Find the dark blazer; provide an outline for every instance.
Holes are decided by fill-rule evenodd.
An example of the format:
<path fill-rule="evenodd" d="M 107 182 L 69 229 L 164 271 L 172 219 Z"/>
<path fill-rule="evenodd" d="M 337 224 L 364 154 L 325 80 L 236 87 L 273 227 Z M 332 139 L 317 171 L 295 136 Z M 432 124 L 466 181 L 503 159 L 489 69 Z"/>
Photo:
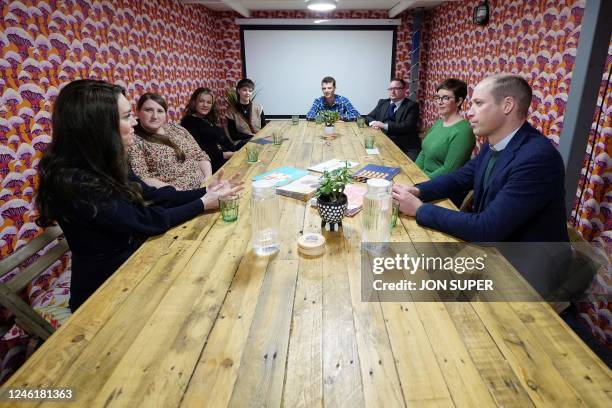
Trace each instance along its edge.
<path fill-rule="evenodd" d="M 148 186 L 130 171 L 130 181 L 139 183 L 142 188 L 144 200 L 150 203 L 147 207 L 138 206 L 120 197 L 116 197 L 97 203 L 95 213 L 91 208 L 73 205 L 63 211 L 68 219 L 59 220 L 59 224 L 63 231 L 72 254 L 72 270 L 69 305 L 73 312 L 135 252 L 146 238 L 160 234 L 177 225 L 190 219 L 203 212 L 203 205 L 200 199 L 205 193 L 206 189 L 178 191 L 169 185 L 158 189 Z M 84 172 L 75 183 L 81 194 L 90 194 L 86 182 L 89 176 Z"/>
<path fill-rule="evenodd" d="M 405 98 L 400 106 L 395 113 L 395 120 L 393 120 L 386 115 L 390 104 L 390 99 L 382 99 L 378 101 L 377 105 L 365 118 L 366 125 L 373 121 L 380 121 L 388 125 L 388 130 L 384 132 L 397 145 L 404 151 L 411 150 L 420 150 L 421 143 L 417 129 L 417 123 L 419 115 L 419 107 L 417 103 L 407 98 Z"/>
<path fill-rule="evenodd" d="M 479 154 L 460 169 L 418 185 L 421 199 L 428 201 L 447 197 L 452 193 L 474 189 L 474 213 L 458 212 L 430 204 L 421 205 L 416 217 L 418 223 L 471 242 L 568 242 L 564 197 L 564 166 L 560 154 L 546 138 L 526 121 L 499 156 L 490 176 L 488 188 L 483 188 L 483 178 L 491 152 L 488 143 L 483 146 Z"/>

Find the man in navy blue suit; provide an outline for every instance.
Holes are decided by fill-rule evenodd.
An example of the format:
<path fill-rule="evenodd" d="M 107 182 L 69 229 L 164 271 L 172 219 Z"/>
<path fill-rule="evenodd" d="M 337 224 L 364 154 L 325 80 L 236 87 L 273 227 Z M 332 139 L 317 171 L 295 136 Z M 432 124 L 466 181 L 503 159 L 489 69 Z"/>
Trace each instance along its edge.
<path fill-rule="evenodd" d="M 578 271 L 572 267 L 572 255 L 567 232 L 564 198 L 564 168 L 561 156 L 550 142 L 526 121 L 532 95 L 530 85 L 520 76 L 500 74 L 486 78 L 475 87 L 467 116 L 475 135 L 488 138 L 479 154 L 460 169 L 415 186 L 394 185 L 393 195 L 400 203 L 400 211 L 415 218 L 418 224 L 438 230 L 469 242 L 492 243 L 546 300 L 568 300 L 583 293 L 592 277 L 592 271 L 586 270 Z M 425 202 L 449 197 L 451 194 L 470 189 L 474 191 L 473 213 L 450 210 Z"/>
<path fill-rule="evenodd" d="M 407 98 L 407 84 L 402 78 L 392 78 L 388 87 L 389 99 L 380 99 L 374 109 L 365 117 L 365 121 L 369 126 L 382 131 L 412 160 L 416 161 L 421 149 L 421 142 L 418 134 L 417 123 L 419 115 L 419 107 L 417 103 Z"/>
<path fill-rule="evenodd" d="M 525 79 L 516 75 L 500 74 L 486 78 L 475 87 L 467 117 L 476 135 L 486 137 L 488 142 L 482 146 L 480 153 L 463 167 L 451 173 L 414 186 L 394 185 L 393 195 L 400 203 L 400 211 L 415 218 L 418 224 L 438 230 L 471 242 L 568 242 L 564 198 L 564 168 L 561 156 L 550 142 L 526 121 L 528 110 L 531 103 L 532 91 Z M 453 211 L 425 202 L 449 197 L 455 192 L 474 190 L 473 213 Z"/>

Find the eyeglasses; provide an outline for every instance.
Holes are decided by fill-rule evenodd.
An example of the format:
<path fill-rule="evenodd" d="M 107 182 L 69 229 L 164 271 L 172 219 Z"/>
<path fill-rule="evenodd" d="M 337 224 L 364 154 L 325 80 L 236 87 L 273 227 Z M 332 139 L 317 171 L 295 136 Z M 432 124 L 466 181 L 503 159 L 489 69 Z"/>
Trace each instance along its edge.
<path fill-rule="evenodd" d="M 391 87 L 386 90 L 390 91 L 399 91 L 405 89 L 402 87 Z"/>
<path fill-rule="evenodd" d="M 440 97 L 439 95 L 435 95 L 433 98 L 434 102 L 437 102 L 442 101 L 443 103 L 447 103 L 453 98 L 447 95 Z"/>

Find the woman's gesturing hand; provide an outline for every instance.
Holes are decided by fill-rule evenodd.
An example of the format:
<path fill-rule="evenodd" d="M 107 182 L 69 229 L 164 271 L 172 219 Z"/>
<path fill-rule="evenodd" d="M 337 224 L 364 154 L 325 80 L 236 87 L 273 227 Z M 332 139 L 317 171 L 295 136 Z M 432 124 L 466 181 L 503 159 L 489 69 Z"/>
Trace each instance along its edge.
<path fill-rule="evenodd" d="M 201 199 L 206 210 L 218 208 L 219 204 L 218 201 L 219 197 L 231 196 L 236 194 L 244 188 L 244 182 L 240 178 L 240 173 L 236 173 L 229 179 L 223 180 L 224 171 L 222 168 L 213 180 L 209 185 L 207 192 Z"/>

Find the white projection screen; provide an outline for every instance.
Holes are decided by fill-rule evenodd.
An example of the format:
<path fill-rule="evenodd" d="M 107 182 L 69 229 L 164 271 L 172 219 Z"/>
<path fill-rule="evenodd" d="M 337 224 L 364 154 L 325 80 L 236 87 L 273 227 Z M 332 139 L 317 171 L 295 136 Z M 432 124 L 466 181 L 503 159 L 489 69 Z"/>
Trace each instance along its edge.
<path fill-rule="evenodd" d="M 351 26 L 323 27 L 316 29 L 305 27 L 281 27 L 259 26 L 255 27 L 241 26 L 243 54 L 244 74 L 255 82 L 258 92 L 256 100 L 263 105 L 266 116 L 272 118 L 286 117 L 292 115 L 305 115 L 310 108 L 315 98 L 322 96 L 320 83 L 324 76 L 333 76 L 337 82 L 336 94 L 348 97 L 360 114 L 367 114 L 375 107 L 378 99 L 387 97 L 386 89 L 393 72 L 394 62 L 394 26 L 360 27 Z"/>

